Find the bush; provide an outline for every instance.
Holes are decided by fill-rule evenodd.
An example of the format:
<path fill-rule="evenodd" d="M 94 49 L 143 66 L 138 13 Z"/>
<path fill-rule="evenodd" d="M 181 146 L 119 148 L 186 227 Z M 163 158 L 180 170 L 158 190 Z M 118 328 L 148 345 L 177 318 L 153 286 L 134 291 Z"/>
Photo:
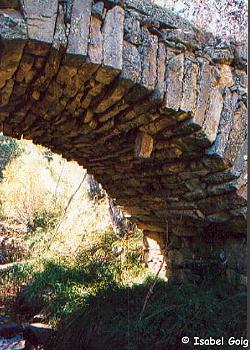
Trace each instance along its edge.
<path fill-rule="evenodd" d="M 1 189 L 2 210 L 5 217 L 26 225 L 30 228 L 33 228 L 35 218 L 43 213 L 48 213 L 52 210 L 50 190 L 49 186 L 51 186 L 50 178 L 48 170 L 46 168 L 47 164 L 47 160 L 38 153 L 33 152 L 26 148 L 24 153 L 13 161 L 7 165 L 3 173 L 4 177 Z"/>
<path fill-rule="evenodd" d="M 0 157 L 6 159 L 6 161 L 10 161 L 16 157 L 20 156 L 22 153 L 22 147 L 20 147 L 20 145 L 16 140 L 9 137 L 7 137 L 0 133 Z"/>
<path fill-rule="evenodd" d="M 180 340 L 183 336 L 207 338 L 210 336 L 217 339 L 223 336 L 227 338 L 233 335 L 237 337 L 246 336 L 246 293 L 239 293 L 218 281 L 217 284 L 197 286 L 191 285 L 184 285 L 178 286 L 159 281 L 155 286 L 153 294 L 149 300 L 143 314 L 141 314 L 145 298 L 151 285 L 149 280 L 142 284 L 126 287 L 119 285 L 110 286 L 99 291 L 96 295 L 88 297 L 75 313 L 60 325 L 59 332 L 55 347 L 59 350 L 74 350 L 78 349 L 85 350 L 109 350 L 113 349 L 128 350 L 152 350 L 193 349 L 193 343 L 182 345 Z M 232 349 L 225 344 L 225 349 Z"/>
<path fill-rule="evenodd" d="M 133 280 L 139 279 L 144 275 L 145 271 L 140 265 L 140 260 L 135 260 L 135 254 L 131 254 L 124 249 L 118 257 L 113 251 L 113 247 L 128 244 L 132 247 L 137 245 L 142 238 L 138 232 L 134 237 L 128 238 L 129 241 L 125 243 L 120 239 L 111 231 L 106 232 L 100 232 L 96 237 L 96 241 L 91 243 L 88 249 L 85 245 L 79 248 L 77 254 L 74 256 L 51 257 L 50 260 L 41 260 L 39 268 L 35 270 L 31 273 L 32 279 L 28 278 L 29 283 L 21 294 L 22 306 L 21 308 L 30 314 L 40 312 L 47 315 L 47 320 L 55 324 L 66 318 L 80 306 L 88 296 L 93 295 L 104 289 L 114 285 L 126 285 Z M 43 232 L 42 234 L 43 240 L 46 240 Z"/>

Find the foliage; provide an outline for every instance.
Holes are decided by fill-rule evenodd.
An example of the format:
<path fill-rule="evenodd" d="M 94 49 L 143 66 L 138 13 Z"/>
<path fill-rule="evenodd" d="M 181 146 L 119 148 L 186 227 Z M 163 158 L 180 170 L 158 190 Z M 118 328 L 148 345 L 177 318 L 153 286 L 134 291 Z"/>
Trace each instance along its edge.
<path fill-rule="evenodd" d="M 7 219 L 27 225 L 28 228 L 32 229 L 33 228 L 35 217 L 43 215 L 50 215 L 53 209 L 51 204 L 50 195 L 50 190 L 51 182 L 48 173 L 47 160 L 38 152 L 33 152 L 29 147 L 25 147 L 25 142 L 22 142 L 23 152 L 19 157 L 8 163 L 3 173 L 4 177 L 0 188 L 3 214 Z"/>
<path fill-rule="evenodd" d="M 226 284 L 217 276 L 207 276 L 201 285 L 186 284 L 178 285 L 167 283 L 158 279 L 151 296 L 142 315 L 141 314 L 145 299 L 154 280 L 142 267 L 140 261 L 141 254 L 139 244 L 141 237 L 139 232 L 126 239 L 118 238 L 114 233 L 107 231 L 95 236 L 95 240 L 88 247 L 83 244 L 72 258 L 66 256 L 41 262 L 39 268 L 35 267 L 31 279 L 26 276 L 28 284 L 20 295 L 24 301 L 25 311 L 29 310 L 31 314 L 40 313 L 47 315 L 48 321 L 59 327 L 58 336 L 55 341 L 56 350 L 86 349 L 107 350 L 115 349 L 128 350 L 151 350 L 182 349 L 181 342 L 181 336 L 194 336 L 218 338 L 222 336 L 226 338 L 232 334 L 236 337 L 245 336 L 246 314 L 246 292 L 238 290 Z M 124 252 L 118 257 L 113 253 L 116 246 L 123 246 Z M 184 349 L 193 348 L 186 345 Z"/>
<path fill-rule="evenodd" d="M 65 262 L 70 267 L 74 262 L 81 265 L 84 270 L 88 260 L 92 258 L 91 267 L 97 264 L 96 260 L 106 255 L 111 263 L 116 261 L 112 252 L 112 244 L 120 244 L 113 232 L 108 206 L 108 200 L 106 196 L 97 202 L 89 199 L 87 182 L 82 185 L 76 195 L 72 197 L 84 177 L 86 171 L 73 162 L 67 163 L 58 155 L 52 155 L 44 148 L 35 146 L 25 141 L 18 141 L 19 146 L 23 148 L 23 153 L 8 164 L 4 172 L 4 178 L 0 186 L 2 205 L 2 221 L 14 230 L 22 228 L 21 233 L 17 235 L 20 243 L 28 254 L 21 257 L 22 260 L 28 259 L 33 261 L 32 268 L 28 267 L 29 274 L 24 273 L 25 267 L 19 268 L 1 275 L 3 283 L 0 287 L 0 295 L 12 294 L 21 290 L 23 285 L 30 284 L 30 279 L 39 272 L 47 269 L 47 262 L 52 262 L 59 265 Z M 64 316 L 55 308 L 49 314 L 56 320 Z M 67 293 L 71 294 L 71 286 L 66 286 Z M 81 286 L 75 290 L 81 294 L 83 286 Z M 62 299 L 55 293 L 55 305 L 58 297 L 62 303 Z M 65 295 L 65 303 L 67 303 L 67 295 Z M 65 214 L 65 207 L 69 208 Z M 13 260 L 10 256 L 9 261 Z M 63 286 L 59 287 L 63 290 Z"/>
<path fill-rule="evenodd" d="M 4 173 L 4 180 L 0 186 L 1 197 L 4 201 L 3 212 L 5 219 L 25 223 L 29 230 L 22 236 L 29 249 L 29 254 L 26 258 L 32 259 L 32 263 L 17 268 L 1 275 L 3 284 L 0 293 L 19 292 L 17 302 L 19 310 L 31 316 L 37 313 L 45 314 L 48 322 L 59 327 L 56 350 L 90 349 L 153 350 L 181 349 L 181 335 L 191 336 L 220 337 L 224 335 L 245 336 L 245 309 L 246 294 L 233 289 L 214 278 L 205 278 L 202 285 L 174 285 L 158 280 L 142 314 L 141 314 L 152 280 L 141 263 L 143 252 L 141 231 L 135 229 L 132 234 L 118 235 L 114 232 L 109 214 L 109 205 L 106 196 L 94 203 L 89 197 L 85 182 L 68 206 L 69 200 L 83 179 L 84 170 L 72 163 L 66 163 L 59 157 L 46 152 L 41 148 L 24 145 L 24 152 L 8 165 Z"/>
<path fill-rule="evenodd" d="M 94 295 L 102 289 L 112 285 L 127 285 L 133 280 L 140 280 L 145 273 L 145 271 L 140 263 L 140 250 L 136 251 L 132 254 L 124 250 L 121 256 L 117 257 L 113 252 L 113 246 L 125 244 L 113 234 L 112 232 L 100 233 L 100 238 L 87 249 L 80 248 L 76 255 L 72 257 L 64 256 L 51 258 L 50 260 L 41 260 L 39 264 L 34 266 L 34 270 L 31 274 L 32 278 L 25 279 L 26 275 L 22 281 L 26 283 L 30 281 L 21 294 L 25 307 L 25 311 L 29 310 L 30 313 L 42 312 L 47 315 L 49 322 L 56 323 L 67 316 L 81 305 L 82 305 L 87 296 Z M 135 237 L 128 238 L 130 246 L 136 245 L 140 236 Z M 137 260 L 135 257 L 137 253 Z"/>
<path fill-rule="evenodd" d="M 41 226 L 45 227 L 49 221 L 59 219 L 75 184 L 74 181 L 78 181 L 78 179 L 85 171 L 75 164 L 71 164 L 64 167 L 65 162 L 58 156 L 51 157 L 48 152 L 41 147 L 35 146 L 28 142 L 22 141 L 20 144 L 23 149 L 23 153 L 16 159 L 8 163 L 3 173 L 3 181 L 0 188 L 2 205 L 2 214 L 6 219 L 25 224 L 32 231 Z M 67 171 L 70 171 L 72 167 L 75 177 L 68 175 Z M 81 196 L 81 201 L 85 196 Z"/>
<path fill-rule="evenodd" d="M 181 346 L 181 338 L 185 335 L 191 338 L 197 335 L 202 338 L 212 337 L 217 338 L 223 337 L 227 338 L 233 334 L 236 338 L 245 337 L 246 313 L 246 303 L 247 295 L 245 291 L 239 291 L 212 277 L 199 285 L 188 284 L 176 285 L 164 282 L 159 279 L 141 317 L 141 312 L 145 299 L 154 277 L 144 277 L 137 283 L 128 283 L 120 277 L 122 269 L 126 267 L 119 259 L 109 256 L 104 260 L 100 260 L 90 254 L 89 259 L 85 258 L 73 260 L 63 258 L 52 261 L 45 261 L 43 265 L 23 268 L 19 271 L 12 272 L 11 278 L 19 283 L 25 280 L 29 282 L 18 298 L 20 307 L 20 299 L 24 300 L 25 312 L 30 311 L 32 315 L 36 313 L 46 314 L 52 324 L 58 323 L 58 335 L 55 341 L 55 350 L 91 349 L 102 350 L 120 349 L 125 350 L 140 350 L 193 349 L 190 345 Z M 103 255 L 94 248 L 90 253 L 97 254 L 99 258 Z M 128 268 L 127 274 L 132 271 Z"/>
<path fill-rule="evenodd" d="M 27 265 L 20 265 L 13 269 L 3 272 L 1 272 L 0 295 L 0 299 L 1 303 L 7 306 L 8 302 L 9 301 L 18 293 L 22 290 L 23 286 L 23 284 L 28 282 L 30 279 L 35 270 L 36 269 L 34 265 L 30 264 L 25 264 Z M 10 302 L 10 310 L 9 310 L 12 314 L 12 308 L 13 306 Z"/>
<path fill-rule="evenodd" d="M 142 318 L 140 316 L 144 300 L 149 288 L 151 281 L 147 279 L 143 284 L 127 287 L 117 284 L 99 290 L 97 294 L 88 296 L 80 307 L 65 321 L 61 325 L 56 343 L 56 348 L 61 350 L 86 349 L 107 350 L 116 349 L 145 350 L 192 349 L 192 345 L 181 346 L 181 337 L 185 335 L 190 337 L 197 336 L 204 338 L 211 336 L 215 338 L 234 336 L 245 336 L 246 312 L 246 293 L 236 293 L 226 285 L 220 283 L 198 286 L 185 284 L 178 286 L 159 281 L 155 286 L 154 293 L 148 303 Z"/>
<path fill-rule="evenodd" d="M 11 160 L 16 157 L 20 156 L 22 152 L 22 148 L 21 148 L 19 143 L 14 139 L 9 137 L 7 137 L 2 134 L 0 134 L 0 157 L 9 160 Z"/>

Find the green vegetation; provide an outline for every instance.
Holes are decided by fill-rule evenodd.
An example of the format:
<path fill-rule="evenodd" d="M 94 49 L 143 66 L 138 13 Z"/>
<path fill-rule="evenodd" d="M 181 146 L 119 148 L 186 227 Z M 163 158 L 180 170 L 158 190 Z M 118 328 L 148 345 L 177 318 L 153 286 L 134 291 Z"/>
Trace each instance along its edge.
<path fill-rule="evenodd" d="M 4 136 L 1 132 L 0 134 L 0 179 L 3 178 L 3 174 L 2 170 L 4 167 L 6 163 L 11 161 L 22 154 L 23 150 L 19 143 L 14 139 Z"/>
<path fill-rule="evenodd" d="M 224 336 L 244 337 L 246 321 L 246 292 L 234 289 L 214 275 L 206 276 L 201 285 L 174 285 L 152 277 L 142 263 L 143 250 L 142 243 L 142 232 L 138 230 L 120 235 L 114 232 L 108 210 L 108 202 L 105 196 L 97 202 L 88 197 L 88 187 L 84 181 L 85 171 L 73 163 L 68 164 L 59 157 L 48 153 L 41 148 L 35 148 L 22 142 L 23 153 L 18 157 L 13 159 L 3 172 L 4 176 L 0 189 L 2 201 L 2 221 L 26 228 L 18 236 L 26 250 L 22 260 L 28 259 L 27 264 L 22 265 L 1 275 L 0 295 L 4 298 L 17 294 L 15 308 L 28 319 L 38 313 L 45 315 L 45 320 L 59 329 L 54 350 L 114 350 L 155 350 L 192 349 L 191 345 L 181 346 L 181 336 L 219 337 Z M 148 292 L 154 286 L 152 295 Z"/>
<path fill-rule="evenodd" d="M 83 304 L 85 299 L 90 296 L 96 295 L 99 291 L 114 285 L 126 286 L 134 281 L 141 282 L 146 270 L 141 266 L 140 259 L 141 251 L 135 247 L 141 242 L 141 234 L 137 233 L 134 237 L 123 239 L 116 236 L 110 231 L 105 234 L 101 233 L 99 238 L 99 242 L 93 245 L 88 249 L 78 251 L 75 256 L 71 257 L 63 256 L 57 258 L 37 261 L 31 266 L 29 265 L 25 268 L 20 268 L 18 273 L 11 273 L 11 276 L 7 273 L 5 277 L 6 281 L 11 279 L 12 283 L 18 283 L 22 282 L 27 284 L 19 296 L 18 302 L 20 311 L 23 309 L 26 314 L 33 315 L 38 312 L 46 315 L 47 321 L 55 325 L 60 321 L 63 320 Z M 124 246 L 130 244 L 130 253 L 124 250 L 122 254 L 117 257 L 113 252 L 113 248 L 117 246 Z M 26 273 L 27 271 L 32 274 L 32 278 Z"/>
<path fill-rule="evenodd" d="M 16 283 L 26 282 L 27 286 L 23 289 L 18 298 L 19 310 L 30 316 L 39 313 L 46 315 L 48 321 L 59 328 L 58 336 L 56 340 L 56 350 L 95 349 L 124 349 L 128 350 L 153 349 L 165 350 L 168 345 L 170 349 L 182 349 L 181 342 L 181 337 L 185 335 L 191 337 L 196 335 L 206 338 L 210 336 L 216 338 L 223 336 L 227 338 L 232 334 L 236 337 L 245 336 L 246 314 L 246 292 L 237 290 L 229 286 L 217 278 L 204 280 L 202 285 L 185 284 L 181 285 L 169 284 L 159 279 L 154 287 L 153 292 L 146 305 L 144 312 L 142 313 L 144 302 L 153 283 L 153 277 L 146 274 L 140 264 L 140 255 L 139 251 L 134 251 L 134 255 L 125 251 L 117 258 L 112 252 L 112 247 L 125 243 L 135 247 L 141 237 L 129 238 L 125 242 L 110 232 L 108 236 L 102 234 L 99 243 L 94 245 L 88 250 L 78 252 L 74 259 L 63 257 L 24 268 L 15 273 Z M 185 349 L 193 349 L 185 344 Z M 11 277 L 14 282 L 13 273 Z"/>
<path fill-rule="evenodd" d="M 4 136 L 1 132 L 0 135 L 0 157 L 3 158 L 10 160 L 14 159 L 16 157 L 20 156 L 22 152 L 22 147 L 20 147 L 20 145 L 15 139 L 8 137 Z"/>
<path fill-rule="evenodd" d="M 246 303 L 246 293 L 230 294 L 234 292 L 224 285 L 210 286 L 206 284 L 201 286 L 187 285 L 175 286 L 159 281 L 155 286 L 153 294 L 149 300 L 142 317 L 140 317 L 145 297 L 150 285 L 150 280 L 140 285 L 129 287 L 114 285 L 101 290 L 94 296 L 89 296 L 75 313 L 61 325 L 61 331 L 57 340 L 57 349 L 65 350 L 74 349 L 103 349 L 107 350 L 116 349 L 144 350 L 189 349 L 194 347 L 187 345 L 181 347 L 181 337 L 185 335 L 191 338 L 194 336 L 219 338 L 223 335 L 227 337 L 233 334 L 240 337 L 245 335 L 246 316 L 244 310 Z"/>

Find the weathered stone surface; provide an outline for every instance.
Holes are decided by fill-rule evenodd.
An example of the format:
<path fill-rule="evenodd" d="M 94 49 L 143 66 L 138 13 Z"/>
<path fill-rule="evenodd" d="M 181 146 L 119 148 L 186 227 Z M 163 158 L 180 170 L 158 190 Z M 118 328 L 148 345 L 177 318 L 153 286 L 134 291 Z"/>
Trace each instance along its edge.
<path fill-rule="evenodd" d="M 167 116 L 163 116 L 161 119 L 159 114 L 159 118 L 158 118 L 154 121 L 153 122 L 142 127 L 140 127 L 140 130 L 148 133 L 152 135 L 157 133 L 165 129 L 170 125 L 171 125 L 172 121 L 167 118 Z M 159 142 L 156 147 L 157 149 L 166 148 L 167 144 L 168 145 L 170 144 L 166 141 L 162 141 L 164 142 Z M 157 114 L 156 117 L 158 116 Z"/>
<path fill-rule="evenodd" d="M 20 9 L 20 0 L 1 0 L 0 4 L 0 8 L 3 9 L 11 9 L 9 8 L 13 9 L 18 10 Z"/>
<path fill-rule="evenodd" d="M 126 41 L 124 41 L 123 44 L 123 65 L 121 74 L 121 78 L 128 80 L 130 80 L 135 83 L 139 83 L 140 82 L 141 72 L 141 58 L 137 48 L 133 45 Z"/>
<path fill-rule="evenodd" d="M 130 12 L 129 15 L 125 16 L 124 27 L 125 40 L 135 45 L 140 45 L 141 41 L 141 31 L 140 22 L 136 16 L 133 16 Z"/>
<path fill-rule="evenodd" d="M 63 6 L 60 4 L 58 4 L 58 11 L 55 28 L 54 33 L 53 43 L 52 45 L 56 50 L 60 50 L 62 46 L 65 50 L 66 49 L 67 43 L 67 34 L 68 34 L 66 25 L 65 20 L 65 12 L 64 14 Z"/>
<path fill-rule="evenodd" d="M 238 108 L 235 112 L 233 116 L 232 122 L 232 126 L 228 139 L 227 145 L 225 151 L 225 158 L 232 164 L 233 164 L 241 146 L 245 140 L 247 136 L 247 111 L 246 106 L 241 101 Z"/>
<path fill-rule="evenodd" d="M 198 202 L 198 207 L 206 214 L 210 214 L 227 209 L 232 209 L 236 207 L 241 207 L 245 206 L 245 199 L 241 197 L 238 197 L 236 193 L 234 191 L 233 194 L 228 193 L 220 196 L 205 198 Z"/>
<path fill-rule="evenodd" d="M 102 1 L 98 1 L 98 2 L 92 4 L 92 15 L 95 16 L 101 20 L 102 20 L 105 14 L 105 10 L 106 10 L 104 6 L 104 3 Z"/>
<path fill-rule="evenodd" d="M 231 67 L 225 64 L 222 64 L 219 68 L 219 75 L 217 81 L 214 85 L 218 87 L 230 87 L 234 85 L 234 80 L 232 71 Z"/>
<path fill-rule="evenodd" d="M 207 183 L 213 183 L 217 184 L 218 183 L 222 183 L 237 179 L 238 178 L 240 174 L 230 169 L 222 172 L 217 172 L 210 174 L 204 176 L 203 181 L 205 181 Z"/>
<path fill-rule="evenodd" d="M 88 43 L 89 37 L 89 29 L 91 10 L 91 6 L 92 0 L 87 0 L 83 1 L 79 0 L 75 0 L 73 3 L 71 17 L 70 34 L 69 32 L 67 52 L 69 55 L 73 55 L 82 57 L 82 59 L 86 58 L 87 54 Z"/>
<path fill-rule="evenodd" d="M 103 53 L 102 51 L 103 37 L 101 30 L 102 22 L 101 20 L 95 17 L 91 17 L 90 30 L 90 35 L 88 53 L 88 57 L 90 62 L 95 64 L 99 64 L 100 65 L 102 63 Z"/>
<path fill-rule="evenodd" d="M 116 6 L 108 11 L 105 18 L 103 28 L 103 36 L 104 40 L 103 47 L 103 64 L 107 67 L 109 67 L 115 70 L 120 71 L 122 68 L 122 60 L 123 38 L 124 11 L 120 6 Z"/>
<path fill-rule="evenodd" d="M 142 78 L 141 82 L 143 86 L 145 86 L 148 90 L 152 90 L 155 88 L 157 71 L 157 56 L 158 44 L 158 40 L 157 36 L 153 35 L 150 35 L 149 31 L 145 28 L 143 28 L 143 34 L 144 38 L 142 48 Z"/>
<path fill-rule="evenodd" d="M 183 87 L 182 94 L 182 99 L 180 109 L 186 112 L 194 112 L 195 110 L 196 102 L 197 86 L 198 64 L 195 62 L 193 57 L 190 57 L 192 58 L 186 56 L 185 59 L 184 66 Z"/>
<path fill-rule="evenodd" d="M 186 124 L 187 129 L 195 130 L 199 130 L 202 126 L 205 118 L 205 116 L 207 105 L 209 98 L 209 94 L 211 82 L 211 67 L 208 62 L 204 61 L 201 64 L 200 68 L 200 72 L 198 86 L 198 94 L 197 98 L 196 107 L 193 118 L 192 119 L 187 121 Z"/>
<path fill-rule="evenodd" d="M 22 42 L 18 43 L 14 41 L 12 43 L 11 41 L 6 43 L 2 49 L 1 55 L 0 68 L 0 88 L 4 87 L 5 84 L 7 80 L 11 79 L 13 75 L 16 71 L 22 56 L 24 45 Z"/>
<path fill-rule="evenodd" d="M 14 82 L 10 80 L 9 80 L 1 91 L 0 107 L 6 106 L 9 101 L 13 88 Z"/>
<path fill-rule="evenodd" d="M 158 46 L 157 61 L 157 78 L 156 89 L 160 89 L 159 90 L 162 95 L 162 99 L 166 90 L 165 78 L 166 66 L 166 48 L 164 44 L 160 42 L 159 42 Z"/>
<path fill-rule="evenodd" d="M 0 22 L 1 38 L 13 40 L 15 39 L 18 40 L 23 39 L 23 40 L 27 39 L 28 34 L 27 31 L 27 25 L 22 17 L 19 12 L 15 11 L 5 10 L 4 11 L 0 10 Z"/>
<path fill-rule="evenodd" d="M 218 89 L 211 90 L 209 104 L 207 109 L 206 116 L 204 123 L 202 127 L 202 132 L 204 132 L 205 133 L 207 138 L 211 144 L 215 141 L 220 120 L 222 108 L 223 106 L 223 99 L 221 93 Z"/>
<path fill-rule="evenodd" d="M 145 133 L 139 132 L 136 138 L 135 145 L 135 157 L 138 158 L 149 158 L 152 152 L 153 148 L 153 138 L 149 135 Z"/>
<path fill-rule="evenodd" d="M 233 93 L 233 95 L 228 88 L 225 92 L 224 95 L 224 102 L 219 125 L 218 134 L 214 143 L 211 147 L 206 150 L 206 154 L 216 155 L 223 158 L 226 146 L 227 146 L 229 134 L 232 126 L 233 116 L 238 98 L 237 94 Z"/>
<path fill-rule="evenodd" d="M 174 52 L 169 49 L 167 51 L 167 55 L 166 78 L 166 86 L 165 107 L 173 110 L 178 111 L 181 103 L 182 97 L 182 84 L 184 69 L 184 54 L 175 55 Z"/>
<path fill-rule="evenodd" d="M 158 272 L 159 277 L 165 278 L 165 269 L 166 265 L 165 258 L 165 241 L 163 235 L 157 232 L 149 231 L 144 231 L 144 235 L 143 239 L 144 245 L 144 260 L 149 269 L 152 273 L 157 274 Z"/>
<path fill-rule="evenodd" d="M 55 26 L 57 11 L 57 0 L 38 0 L 35 2 L 31 0 L 23 0 L 23 11 L 27 21 L 28 33 L 29 38 L 32 39 L 46 42 L 47 43 L 52 43 Z"/>
<path fill-rule="evenodd" d="M 217 63 L 221 63 L 223 64 L 227 63 L 231 63 L 233 59 L 233 55 L 231 51 L 229 49 L 225 48 L 226 49 L 218 48 L 208 48 L 206 51 L 206 53 L 208 53 L 213 61 L 213 62 Z"/>

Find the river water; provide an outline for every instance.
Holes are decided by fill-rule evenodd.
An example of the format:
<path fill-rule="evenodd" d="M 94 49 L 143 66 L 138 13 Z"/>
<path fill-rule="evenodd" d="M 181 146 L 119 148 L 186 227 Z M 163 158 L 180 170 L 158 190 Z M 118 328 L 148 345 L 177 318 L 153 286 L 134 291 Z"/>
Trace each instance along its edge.
<path fill-rule="evenodd" d="M 0 350 L 23 350 L 25 347 L 25 342 L 23 338 L 23 334 L 20 331 L 16 330 L 15 332 L 15 326 L 16 324 L 12 321 L 10 317 L 5 315 L 4 311 L 5 309 L 3 305 L 0 309 L 0 330 L 1 334 L 3 337 L 0 336 Z M 2 330 L 3 330 L 5 326 L 7 326 L 12 327 L 13 331 L 7 336 L 7 333 L 3 334 Z"/>
<path fill-rule="evenodd" d="M 23 339 L 22 334 L 19 334 L 12 338 L 7 339 L 3 338 L 0 337 L 0 350 L 23 350 L 25 347 L 25 342 Z"/>

